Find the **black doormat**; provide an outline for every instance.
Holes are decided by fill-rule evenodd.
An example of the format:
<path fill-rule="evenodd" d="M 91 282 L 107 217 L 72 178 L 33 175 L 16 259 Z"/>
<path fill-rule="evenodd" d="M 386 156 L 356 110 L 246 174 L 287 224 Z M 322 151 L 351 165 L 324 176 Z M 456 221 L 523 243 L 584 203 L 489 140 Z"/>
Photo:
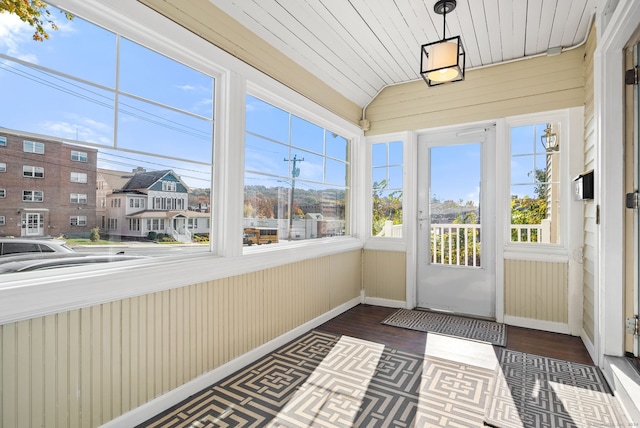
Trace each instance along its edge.
<path fill-rule="evenodd" d="M 426 332 L 430 332 L 489 343 L 502 347 L 506 346 L 506 325 L 490 321 L 419 310 L 414 310 L 400 309 L 381 322 L 384 324 L 414 330 Z"/>
<path fill-rule="evenodd" d="M 491 397 L 486 412 L 485 425 L 502 428 L 515 428 L 606 427 L 630 427 L 618 402 L 612 395 L 598 367 L 509 350 L 502 348 Z"/>

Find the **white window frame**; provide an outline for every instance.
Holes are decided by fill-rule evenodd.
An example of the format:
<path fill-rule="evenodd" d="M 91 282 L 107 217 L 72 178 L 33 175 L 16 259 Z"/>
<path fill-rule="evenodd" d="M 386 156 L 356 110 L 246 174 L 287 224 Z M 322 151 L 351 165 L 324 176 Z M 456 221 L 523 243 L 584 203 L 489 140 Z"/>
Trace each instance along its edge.
<path fill-rule="evenodd" d="M 79 227 L 83 227 L 87 225 L 87 216 L 83 216 L 78 215 L 74 216 L 70 216 L 70 226 Z"/>
<path fill-rule="evenodd" d="M 576 228 L 582 229 L 581 217 L 577 215 L 581 202 L 574 200 L 572 189 L 573 182 L 571 172 L 579 173 L 581 166 L 577 165 L 570 165 L 570 159 L 578 157 L 571 155 L 580 149 L 583 141 L 582 128 L 577 122 L 577 117 L 581 108 L 574 108 L 508 117 L 499 122 L 498 132 L 502 128 L 501 134 L 504 142 L 503 150 L 497 150 L 497 165 L 505 165 L 497 170 L 497 179 L 498 187 L 497 204 L 500 211 L 497 224 L 501 224 L 500 217 L 504 218 L 501 233 L 506 258 L 531 259 L 542 261 L 568 261 L 568 250 L 576 238 Z M 558 122 L 560 127 L 559 139 L 560 151 L 561 202 L 559 243 L 526 243 L 512 242 L 510 224 L 511 164 L 510 131 L 511 127 L 543 123 Z"/>
<path fill-rule="evenodd" d="M 7 169 L 6 163 L 2 162 L 0 162 L 0 173 L 2 173 L 6 172 L 6 167 Z"/>
<path fill-rule="evenodd" d="M 37 142 L 28 140 L 24 140 L 23 143 L 23 152 L 27 153 L 38 154 L 45 154 L 45 144 L 42 142 Z"/>
<path fill-rule="evenodd" d="M 415 232 L 415 228 L 407 213 L 413 212 L 415 205 L 411 198 L 403 197 L 403 226 L 402 237 L 393 238 L 372 236 L 371 232 L 372 226 L 372 209 L 373 205 L 372 190 L 373 186 L 372 171 L 372 150 L 373 144 L 394 142 L 398 141 L 403 143 L 403 196 L 416 193 L 411 178 L 417 162 L 417 156 L 410 156 L 410 153 L 417 153 L 417 139 L 415 133 L 411 132 L 396 133 L 381 135 L 366 138 L 366 143 L 362 149 L 362 167 L 366 169 L 364 184 L 363 198 L 366 215 L 360 230 L 367 238 L 364 248 L 376 250 L 406 251 L 410 245 L 411 237 Z"/>
<path fill-rule="evenodd" d="M 74 193 L 70 193 L 70 203 L 77 204 L 87 204 L 87 194 Z"/>
<path fill-rule="evenodd" d="M 79 172 L 70 172 L 70 182 L 75 183 L 80 183 L 84 184 L 88 182 L 88 175 L 87 173 Z"/>
<path fill-rule="evenodd" d="M 5 226 L 6 224 L 6 217 L 4 215 L 0 215 L 0 226 Z"/>
<path fill-rule="evenodd" d="M 23 177 L 30 178 L 44 178 L 44 171 L 45 173 L 44 167 L 40 167 L 27 165 L 23 165 Z M 37 174 L 40 173 L 40 175 Z"/>
<path fill-rule="evenodd" d="M 7 137 L 5 136 L 0 136 L 0 146 L 2 146 L 6 147 L 7 145 Z"/>
<path fill-rule="evenodd" d="M 71 160 L 75 162 L 84 162 L 84 163 L 88 162 L 88 156 L 87 152 L 72 150 L 71 153 Z"/>
<path fill-rule="evenodd" d="M 23 190 L 22 193 L 22 200 L 23 202 L 36 203 L 43 203 L 44 201 L 44 191 L 38 190 Z M 27 195 L 29 194 L 31 195 L 31 199 L 25 199 L 26 194 Z M 40 200 L 36 200 L 36 195 L 40 195 Z"/>
<path fill-rule="evenodd" d="M 2 199 L 6 198 L 6 189 L 4 188 L 0 188 L 0 199 Z"/>

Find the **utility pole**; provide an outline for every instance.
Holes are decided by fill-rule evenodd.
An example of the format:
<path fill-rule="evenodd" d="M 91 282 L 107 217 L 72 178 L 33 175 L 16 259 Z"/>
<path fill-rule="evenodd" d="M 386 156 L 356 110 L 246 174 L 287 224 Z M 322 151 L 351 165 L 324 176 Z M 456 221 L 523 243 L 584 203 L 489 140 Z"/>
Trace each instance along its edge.
<path fill-rule="evenodd" d="M 288 240 L 291 241 L 292 237 L 293 213 L 293 208 L 295 185 L 295 179 L 299 176 L 300 172 L 300 168 L 296 166 L 297 162 L 301 162 L 304 161 L 304 158 L 297 159 L 297 155 L 294 155 L 293 159 L 284 159 L 285 162 L 292 162 L 292 168 L 291 172 L 292 180 L 292 184 L 289 205 L 289 233 Z"/>

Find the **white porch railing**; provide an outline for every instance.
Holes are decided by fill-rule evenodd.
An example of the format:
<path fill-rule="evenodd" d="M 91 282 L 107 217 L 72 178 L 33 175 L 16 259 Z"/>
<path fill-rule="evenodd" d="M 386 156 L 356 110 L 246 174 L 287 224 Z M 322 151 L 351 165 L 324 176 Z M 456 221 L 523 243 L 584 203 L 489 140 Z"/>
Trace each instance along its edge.
<path fill-rule="evenodd" d="M 463 266 L 472 266 L 477 267 L 481 265 L 480 250 L 480 225 L 476 224 L 431 224 L 431 261 L 435 264 L 441 264 Z"/>
<path fill-rule="evenodd" d="M 476 224 L 432 224 L 430 239 L 432 263 L 462 266 L 473 266 L 477 267 L 481 265 L 481 254 L 480 225 Z M 551 222 L 543 219 L 542 224 L 528 225 L 512 224 L 510 229 L 513 242 L 530 243 L 550 243 Z M 392 221 L 386 221 L 377 237 L 402 237 L 402 224 L 394 225 Z"/>

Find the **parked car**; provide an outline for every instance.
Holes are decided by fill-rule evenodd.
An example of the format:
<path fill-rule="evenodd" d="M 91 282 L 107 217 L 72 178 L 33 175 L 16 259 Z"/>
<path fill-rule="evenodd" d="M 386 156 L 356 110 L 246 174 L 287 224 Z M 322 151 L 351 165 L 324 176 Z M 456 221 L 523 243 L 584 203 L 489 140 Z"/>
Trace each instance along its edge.
<path fill-rule="evenodd" d="M 108 263 L 131 260 L 144 259 L 149 257 L 120 254 L 69 253 L 63 254 L 50 253 L 48 254 L 24 254 L 4 257 L 0 257 L 0 274 L 6 273 L 44 270 L 101 263 Z"/>
<path fill-rule="evenodd" d="M 75 251 L 67 245 L 65 241 L 54 239 L 39 239 L 17 238 L 0 238 L 0 256 L 27 253 L 72 253 Z"/>

